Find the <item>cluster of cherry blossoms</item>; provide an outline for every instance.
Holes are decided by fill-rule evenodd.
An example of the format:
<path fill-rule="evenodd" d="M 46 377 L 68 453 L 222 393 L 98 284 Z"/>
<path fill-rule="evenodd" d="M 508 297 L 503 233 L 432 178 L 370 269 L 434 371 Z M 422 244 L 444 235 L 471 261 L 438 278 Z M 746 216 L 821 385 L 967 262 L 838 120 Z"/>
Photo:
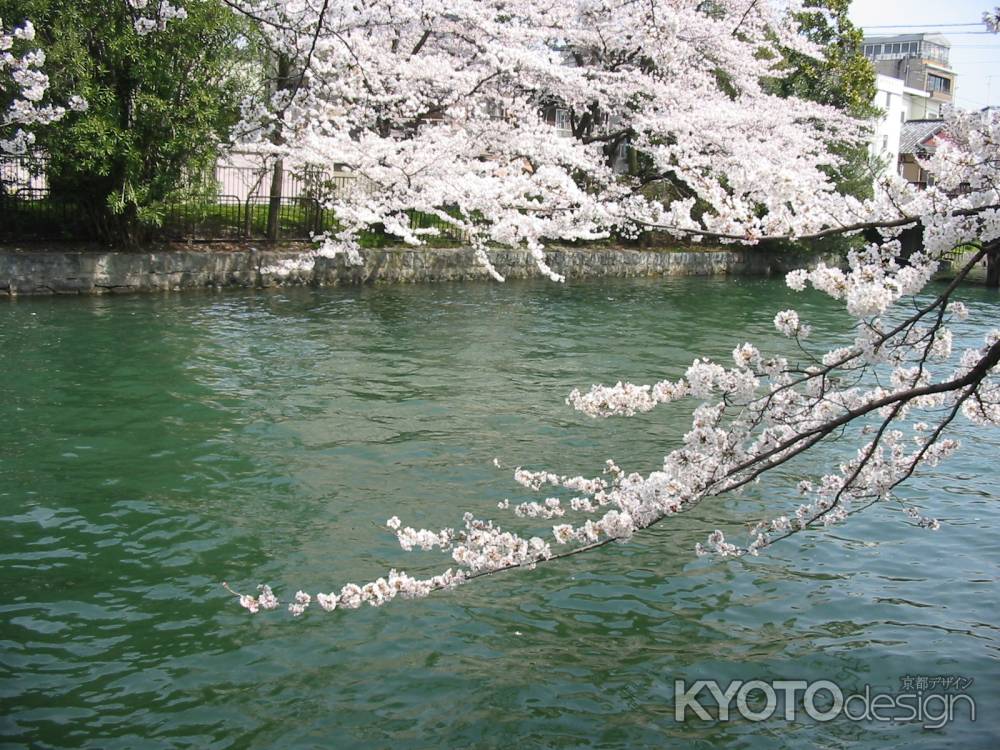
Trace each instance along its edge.
<path fill-rule="evenodd" d="M 403 572 L 392 570 L 386 576 L 362 585 L 347 583 L 340 590 L 327 593 L 318 593 L 314 596 L 299 590 L 286 608 L 295 617 L 302 615 L 314 600 L 323 611 L 330 612 L 336 609 L 355 609 L 366 603 L 372 606 L 380 606 L 399 596 L 403 598 L 419 598 L 441 589 L 453 587 L 465 581 L 462 572 L 453 573 L 450 569 L 444 573 L 425 579 L 416 579 Z M 258 585 L 258 596 L 238 593 L 226 584 L 222 585 L 238 598 L 239 604 L 251 614 L 256 614 L 262 610 L 277 610 L 282 604 L 268 585 Z"/>
<path fill-rule="evenodd" d="M 987 30 L 993 33 L 1000 33 L 1000 7 L 995 7 L 994 9 L 984 12 L 982 18 Z"/>
<path fill-rule="evenodd" d="M 127 0 L 128 7 L 136 12 L 133 19 L 133 27 L 140 36 L 145 36 L 155 31 L 164 31 L 171 20 L 182 20 L 188 17 L 187 11 L 181 6 L 172 5 L 168 0 L 160 0 L 152 3 L 148 0 Z"/>

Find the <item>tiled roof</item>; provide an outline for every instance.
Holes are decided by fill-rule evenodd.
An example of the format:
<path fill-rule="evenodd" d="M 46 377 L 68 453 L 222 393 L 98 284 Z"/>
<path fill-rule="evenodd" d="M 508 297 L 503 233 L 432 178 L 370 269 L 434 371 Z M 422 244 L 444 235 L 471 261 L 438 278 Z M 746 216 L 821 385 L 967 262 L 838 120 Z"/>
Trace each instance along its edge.
<path fill-rule="evenodd" d="M 944 121 L 939 119 L 933 120 L 915 120 L 904 122 L 901 127 L 899 154 L 913 154 L 924 141 L 940 132 L 944 127 Z"/>

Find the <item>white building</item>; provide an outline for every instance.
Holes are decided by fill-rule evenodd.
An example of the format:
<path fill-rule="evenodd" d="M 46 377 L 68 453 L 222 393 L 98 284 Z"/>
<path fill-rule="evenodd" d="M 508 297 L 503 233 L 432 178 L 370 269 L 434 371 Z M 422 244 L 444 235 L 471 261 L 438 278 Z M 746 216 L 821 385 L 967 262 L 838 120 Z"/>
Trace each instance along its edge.
<path fill-rule="evenodd" d="M 944 119 L 944 108 L 949 105 L 933 98 L 931 93 L 923 90 L 904 87 L 904 102 L 907 120 Z"/>
<path fill-rule="evenodd" d="M 906 86 L 902 80 L 879 74 L 876 80 L 876 95 L 873 103 L 882 113 L 876 121 L 869 150 L 872 157 L 877 158 L 881 161 L 885 169 L 894 171 L 898 162 L 901 126 L 907 116 L 904 98 Z"/>
<path fill-rule="evenodd" d="M 879 159 L 887 171 L 899 171 L 901 136 L 903 125 L 906 121 L 936 119 L 940 118 L 940 104 L 931 100 L 931 95 L 925 91 L 908 87 L 903 80 L 878 73 L 876 81 L 876 95 L 873 103 L 883 113 L 876 119 L 874 131 L 869 146 L 870 156 Z"/>

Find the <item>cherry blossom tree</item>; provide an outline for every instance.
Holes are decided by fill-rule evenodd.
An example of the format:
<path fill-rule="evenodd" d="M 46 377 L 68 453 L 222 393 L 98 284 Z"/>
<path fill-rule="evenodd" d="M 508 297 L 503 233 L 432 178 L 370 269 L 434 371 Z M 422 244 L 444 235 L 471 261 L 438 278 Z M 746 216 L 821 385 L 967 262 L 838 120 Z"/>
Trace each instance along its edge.
<path fill-rule="evenodd" d="M 833 107 L 774 95 L 764 81 L 784 74 L 782 50 L 818 55 L 817 48 L 797 33 L 789 9 L 766 2 L 510 2 L 505 0 L 438 3 L 226 0 L 259 23 L 275 48 L 284 50 L 295 70 L 294 85 L 279 89 L 270 104 L 248 112 L 241 133 L 249 145 L 279 151 L 292 164 L 349 164 L 358 176 L 357 190 L 325 196 L 342 226 L 324 245 L 325 253 L 356 256 L 358 232 L 377 224 L 406 243 L 419 244 L 439 230 L 411 228 L 408 212 L 421 210 L 464 233 L 490 271 L 489 246 L 526 246 L 546 273 L 545 243 L 597 239 L 636 231 L 635 218 L 751 234 L 793 233 L 816 224 L 815 207 L 837 193 L 828 176 L 839 160 L 827 148 L 831 142 L 857 142 L 865 134 L 862 125 Z M 621 153 L 630 148 L 643 168 L 631 176 L 623 175 Z M 280 148 L 271 136 L 280 129 Z"/>
<path fill-rule="evenodd" d="M 343 222 L 342 230 L 324 239 L 323 253 L 357 255 L 356 232 L 375 223 L 415 245 L 430 231 L 410 228 L 407 211 L 426 211 L 466 232 L 487 266 L 492 245 L 528 247 L 545 270 L 545 243 L 656 229 L 689 239 L 739 243 L 875 233 L 881 241 L 855 247 L 843 268 L 821 266 L 788 275 L 793 290 L 812 286 L 844 304 L 856 326 L 830 351 L 810 345 L 810 325 L 794 310 L 778 311 L 773 324 L 789 341 L 788 351 L 768 352 L 750 342 L 735 341 L 730 363 L 697 358 L 682 375 L 644 386 L 625 382 L 569 393 L 568 405 L 595 418 L 623 418 L 683 399 L 692 403 L 692 427 L 655 472 L 640 473 L 609 461 L 599 477 L 568 476 L 553 470 L 517 468 L 513 479 L 542 497 L 497 508 L 514 518 L 504 525 L 469 511 L 456 528 L 415 529 L 394 516 L 386 524 L 404 550 L 440 550 L 451 562 L 436 576 L 420 579 L 395 570 L 366 584 L 348 583 L 321 595 L 299 591 L 287 606 L 297 616 L 315 601 L 323 610 L 382 604 L 397 596 L 412 597 L 498 573 L 552 562 L 623 540 L 721 495 L 739 492 L 769 472 L 833 440 L 850 440 L 859 447 L 851 459 L 802 481 L 785 513 L 756 521 L 745 539 L 715 529 L 694 552 L 727 556 L 755 555 L 783 538 L 840 522 L 876 503 L 898 505 L 902 522 L 933 531 L 940 523 L 900 499 L 896 489 L 918 470 L 943 460 L 960 447 L 949 431 L 960 418 L 986 427 L 1000 424 L 1000 328 L 989 333 L 979 347 L 954 352 L 950 323 L 969 314 L 955 294 L 971 269 L 1000 250 L 1000 122 L 992 113 L 956 114 L 948 124 L 948 137 L 924 165 L 936 178 L 935 186 L 921 192 L 896 177 L 883 178 L 870 201 L 839 194 L 829 179 L 837 158 L 828 146 L 864 137 L 864 125 L 827 106 L 771 95 L 761 81 L 781 72 L 780 48 L 815 53 L 796 33 L 793 3 L 729 1 L 526 3 L 506 1 L 405 4 L 231 0 L 266 26 L 301 71 L 297 84 L 244 122 L 244 135 L 275 147 L 266 134 L 281 123 L 283 154 L 304 163 L 348 162 L 358 171 L 359 189 L 327 198 Z M 950 285 L 928 296 L 925 288 L 944 257 L 958 247 L 972 250 Z M 269 586 L 244 594 L 225 585 L 251 613 L 280 606 Z M 616 147 L 627 143 L 644 163 L 642 175 L 615 170 Z M 905 253 L 898 235 L 914 226 L 922 229 L 923 248 Z"/>

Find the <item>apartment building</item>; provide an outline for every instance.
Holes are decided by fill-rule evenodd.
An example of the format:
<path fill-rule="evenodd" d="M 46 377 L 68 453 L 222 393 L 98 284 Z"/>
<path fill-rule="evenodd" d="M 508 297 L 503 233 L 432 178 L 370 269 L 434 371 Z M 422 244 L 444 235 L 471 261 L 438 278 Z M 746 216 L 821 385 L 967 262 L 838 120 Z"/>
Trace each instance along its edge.
<path fill-rule="evenodd" d="M 956 85 L 956 75 L 949 65 L 950 42 L 940 34 L 919 33 L 888 36 L 864 37 L 863 54 L 871 60 L 878 74 L 901 80 L 908 89 L 925 92 L 927 97 L 911 96 L 908 101 L 910 110 L 906 112 L 906 119 L 935 119 L 943 116 L 943 108 L 953 103 Z"/>

